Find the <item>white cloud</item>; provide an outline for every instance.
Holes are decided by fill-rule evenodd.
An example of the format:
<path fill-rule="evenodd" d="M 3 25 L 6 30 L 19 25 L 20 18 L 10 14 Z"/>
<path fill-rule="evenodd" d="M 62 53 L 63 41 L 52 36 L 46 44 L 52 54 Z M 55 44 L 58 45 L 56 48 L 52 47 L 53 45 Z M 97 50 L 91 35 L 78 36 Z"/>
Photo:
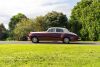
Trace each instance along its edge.
<path fill-rule="evenodd" d="M 40 15 L 44 15 L 49 12 L 53 11 L 57 11 L 62 12 L 68 16 L 69 18 L 71 11 L 71 10 L 75 4 L 79 1 L 81 0 L 0 0 L 0 22 L 3 22 L 5 25 L 7 29 L 9 27 L 7 26 L 9 21 L 12 16 L 17 14 L 18 13 L 22 13 L 31 18 L 33 18 Z"/>

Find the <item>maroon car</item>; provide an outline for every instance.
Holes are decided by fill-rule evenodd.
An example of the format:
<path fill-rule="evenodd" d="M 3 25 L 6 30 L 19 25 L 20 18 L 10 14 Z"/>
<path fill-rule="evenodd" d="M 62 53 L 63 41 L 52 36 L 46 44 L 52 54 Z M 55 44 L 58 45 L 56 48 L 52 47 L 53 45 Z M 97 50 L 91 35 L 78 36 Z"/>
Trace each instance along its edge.
<path fill-rule="evenodd" d="M 63 41 L 63 43 L 69 43 L 71 41 L 77 41 L 79 38 L 77 34 L 70 32 L 65 28 L 57 27 L 53 27 L 49 28 L 46 32 L 30 32 L 28 38 L 34 43 L 38 43 L 40 41 Z"/>

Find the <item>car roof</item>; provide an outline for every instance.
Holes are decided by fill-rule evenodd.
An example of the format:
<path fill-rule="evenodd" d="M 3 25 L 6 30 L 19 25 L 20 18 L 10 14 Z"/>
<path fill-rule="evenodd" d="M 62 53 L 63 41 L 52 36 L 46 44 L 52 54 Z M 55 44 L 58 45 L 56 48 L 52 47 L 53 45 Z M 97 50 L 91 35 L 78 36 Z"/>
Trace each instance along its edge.
<path fill-rule="evenodd" d="M 68 28 L 56 27 L 49 27 L 52 28 L 58 28 L 62 29 L 66 29 Z"/>
<path fill-rule="evenodd" d="M 63 32 L 68 32 L 70 31 L 66 28 L 60 27 L 50 27 L 49 29 L 48 27 L 48 31 L 50 29 L 63 29 L 65 31 Z"/>

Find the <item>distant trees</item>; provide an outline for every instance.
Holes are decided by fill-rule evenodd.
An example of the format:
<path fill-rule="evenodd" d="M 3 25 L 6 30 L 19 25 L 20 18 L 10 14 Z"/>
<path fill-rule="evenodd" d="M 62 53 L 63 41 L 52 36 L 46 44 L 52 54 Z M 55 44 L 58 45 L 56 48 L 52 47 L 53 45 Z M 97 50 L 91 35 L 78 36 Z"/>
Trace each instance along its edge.
<path fill-rule="evenodd" d="M 98 0 L 83 0 L 77 4 L 72 11 L 70 23 L 70 27 L 72 31 L 80 35 L 83 41 L 84 40 L 95 40 L 93 41 L 98 40 L 100 40 L 100 1 Z"/>
<path fill-rule="evenodd" d="M 68 27 L 68 23 L 69 25 L 68 20 L 66 16 L 67 15 L 62 14 L 64 13 L 55 12 L 57 11 L 53 11 L 48 13 L 44 16 L 40 16 L 36 17 L 33 21 L 34 23 L 34 27 L 35 31 L 46 31 L 48 28 L 53 27 Z"/>

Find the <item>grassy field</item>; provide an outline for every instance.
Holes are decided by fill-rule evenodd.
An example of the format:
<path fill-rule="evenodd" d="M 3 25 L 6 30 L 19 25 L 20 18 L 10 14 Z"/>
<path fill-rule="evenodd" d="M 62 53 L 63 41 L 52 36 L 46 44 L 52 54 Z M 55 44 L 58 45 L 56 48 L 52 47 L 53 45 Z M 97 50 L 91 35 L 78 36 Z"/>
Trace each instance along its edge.
<path fill-rule="evenodd" d="M 48 45 L 46 44 L 42 45 L 44 44 L 38 45 L 40 44 L 32 45 L 20 45 L 22 44 L 15 45 L 11 44 L 13 45 L 9 45 L 5 44 L 7 45 L 0 45 L 0 67 L 100 67 L 100 46 L 86 45 L 63 45 L 51 44 L 53 45 L 48 44 Z"/>

